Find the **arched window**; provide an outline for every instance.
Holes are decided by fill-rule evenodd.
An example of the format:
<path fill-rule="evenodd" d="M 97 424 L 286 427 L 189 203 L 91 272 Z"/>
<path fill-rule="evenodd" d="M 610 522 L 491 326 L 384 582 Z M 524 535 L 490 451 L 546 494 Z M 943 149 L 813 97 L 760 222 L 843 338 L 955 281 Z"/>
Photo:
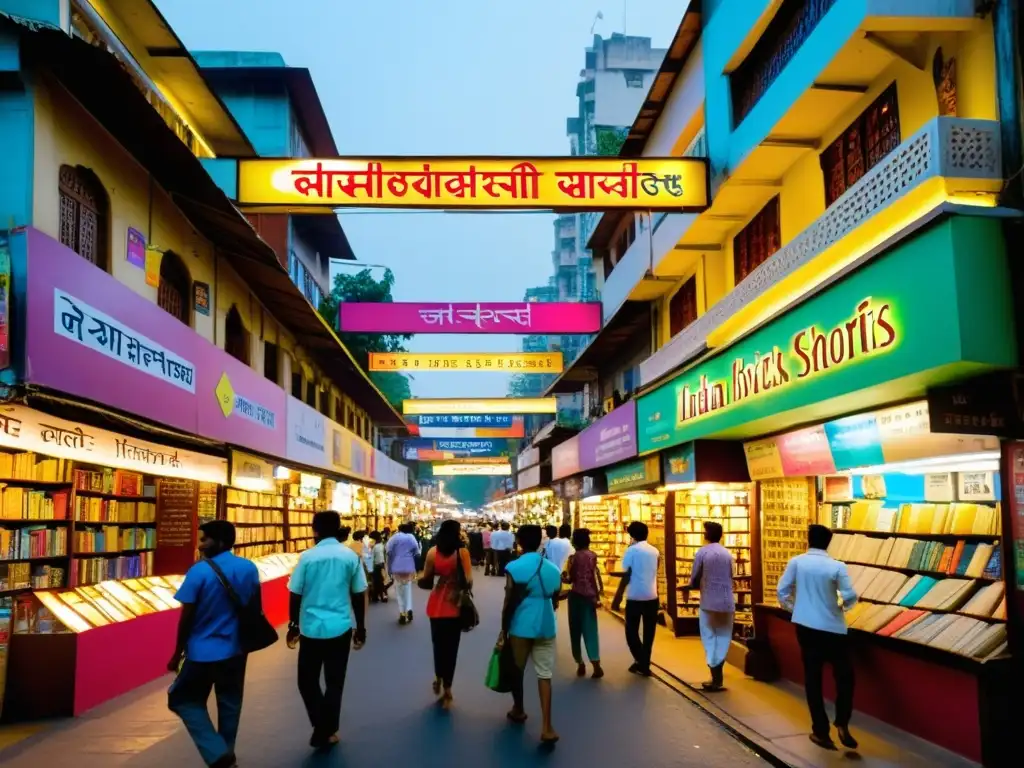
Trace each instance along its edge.
<path fill-rule="evenodd" d="M 160 280 L 158 289 L 157 302 L 160 307 L 186 325 L 190 325 L 190 314 L 189 297 L 191 286 L 191 279 L 188 271 L 180 257 L 172 251 L 167 251 L 162 256 L 160 268 Z"/>
<path fill-rule="evenodd" d="M 249 343 L 248 334 L 236 305 L 232 305 L 226 317 L 225 324 L 225 350 L 228 354 L 247 365 L 249 364 Z"/>
<path fill-rule="evenodd" d="M 108 248 L 109 210 L 107 194 L 98 178 L 92 171 L 81 166 L 62 165 L 59 172 L 59 184 L 60 220 L 59 224 L 60 242 L 105 271 L 108 263 Z"/>

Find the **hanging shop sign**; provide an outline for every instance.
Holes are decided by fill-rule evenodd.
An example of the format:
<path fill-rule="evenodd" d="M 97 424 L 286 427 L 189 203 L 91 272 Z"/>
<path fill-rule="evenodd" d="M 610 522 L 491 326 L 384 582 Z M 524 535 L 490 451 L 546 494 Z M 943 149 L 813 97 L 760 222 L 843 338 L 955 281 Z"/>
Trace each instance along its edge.
<path fill-rule="evenodd" d="M 463 428 L 461 427 L 503 429 L 512 428 L 515 423 L 522 423 L 522 417 L 505 414 L 444 414 L 438 415 L 427 414 L 412 417 L 421 429 L 427 427 L 452 428 Z"/>
<path fill-rule="evenodd" d="M 601 325 L 601 303 L 474 302 L 454 303 L 344 303 L 339 304 L 339 327 L 342 332 L 404 334 L 589 334 L 599 332 Z M 497 363 L 511 359 L 509 355 L 456 355 L 453 359 L 473 360 L 473 367 L 462 370 L 489 370 L 485 367 L 476 368 L 476 361 L 492 360 L 493 366 L 490 370 L 521 370 L 520 367 L 501 367 Z M 415 359 L 399 354 L 398 361 Z M 380 370 L 401 370 L 405 368 L 388 367 Z M 424 359 L 442 356 L 428 354 Z M 412 370 L 431 370 L 426 366 Z M 448 370 L 460 370 L 458 365 Z M 523 359 L 512 355 L 511 360 Z"/>
<path fill-rule="evenodd" d="M 630 401 L 606 415 L 584 430 L 578 435 L 579 470 L 587 470 L 610 465 L 637 455 L 636 424 L 636 411 L 635 402 Z"/>
<path fill-rule="evenodd" d="M 607 493 L 614 494 L 637 490 L 643 490 L 659 485 L 661 480 L 660 467 L 660 462 L 657 456 L 652 456 L 645 459 L 624 464 L 610 469 L 606 472 L 607 482 Z"/>
<path fill-rule="evenodd" d="M 666 485 L 673 484 L 691 483 L 696 482 L 695 443 L 688 443 L 665 452 L 662 454 L 663 470 L 663 480 Z"/>
<path fill-rule="evenodd" d="M 227 478 L 227 461 L 223 458 L 167 446 L 62 419 L 18 404 L 0 404 L 0 446 L 18 451 L 26 451 L 68 460 L 84 462 L 155 475 L 213 482 L 223 484 Z"/>
<path fill-rule="evenodd" d="M 450 464 L 432 464 L 432 472 L 436 476 L 511 476 L 511 464 L 484 464 L 452 463 Z"/>
<path fill-rule="evenodd" d="M 232 450 L 230 455 L 231 459 L 231 466 L 230 485 L 241 489 L 265 492 L 272 492 L 276 490 L 274 464 L 266 459 L 243 452 Z"/>
<path fill-rule="evenodd" d="M 517 456 L 516 463 L 517 470 L 521 472 L 528 467 L 539 464 L 541 460 L 540 452 L 539 448 L 533 447 L 522 452 Z"/>
<path fill-rule="evenodd" d="M 637 400 L 640 454 L 701 437 L 746 437 L 769 432 L 819 416 L 824 409 L 842 413 L 844 397 L 877 385 L 889 400 L 918 394 L 923 384 L 953 379 L 971 369 L 1012 366 L 1016 361 L 1012 341 L 1004 331 L 1011 323 L 1002 245 L 987 240 L 977 226 L 958 217 L 935 226 L 785 314 L 713 358 L 697 366 Z M 985 301 L 960 301 L 956 276 L 963 268 L 979 276 L 977 284 L 986 286 Z M 953 250 L 950 243 L 967 243 L 973 235 L 986 244 L 986 256 L 977 258 L 978 247 Z M 949 228 L 966 228 L 964 232 L 950 233 Z M 969 343 L 983 337 L 985 344 Z"/>
<path fill-rule="evenodd" d="M 294 211 L 315 212 L 321 207 L 325 213 L 340 207 L 430 208 L 457 209 L 537 209 L 594 211 L 612 209 L 633 209 L 676 212 L 705 210 L 709 197 L 707 161 L 699 158 L 640 158 L 627 161 L 606 157 L 572 157 L 486 158 L 472 157 L 378 158 L 356 157 L 348 158 L 247 159 L 237 161 L 238 203 L 250 207 L 283 207 Z"/>
<path fill-rule="evenodd" d="M 551 454 L 552 475 L 554 479 L 561 479 L 580 472 L 579 436 L 577 435 L 561 443 L 553 448 Z"/>
<path fill-rule="evenodd" d="M 425 452 L 432 458 L 436 458 L 438 454 L 445 458 L 476 457 L 497 457 L 509 455 L 508 442 L 503 440 L 483 439 L 446 439 L 430 440 L 421 438 L 403 441 L 403 456 L 408 460 L 422 460 Z"/>
<path fill-rule="evenodd" d="M 430 399 L 422 398 L 403 400 L 403 413 L 407 415 L 422 415 L 460 413 L 469 414 L 553 414 L 557 412 L 557 402 L 555 397 L 542 397 L 538 398 L 497 398 L 475 399 Z"/>
<path fill-rule="evenodd" d="M 938 433 L 984 434 L 1002 437 L 1014 437 L 1024 434 L 1024 419 L 1021 408 L 1024 377 L 1013 371 L 1000 371 L 946 386 L 929 388 L 927 395 L 931 431 Z"/>
<path fill-rule="evenodd" d="M 476 353 L 376 353 L 370 352 L 369 371 L 452 372 L 464 371 L 473 372 L 560 374 L 563 370 L 563 357 L 561 352 L 492 354 Z"/>
<path fill-rule="evenodd" d="M 528 490 L 540 486 L 542 482 L 541 477 L 541 467 L 538 463 L 523 470 L 519 471 L 516 476 L 516 486 L 519 491 Z"/>

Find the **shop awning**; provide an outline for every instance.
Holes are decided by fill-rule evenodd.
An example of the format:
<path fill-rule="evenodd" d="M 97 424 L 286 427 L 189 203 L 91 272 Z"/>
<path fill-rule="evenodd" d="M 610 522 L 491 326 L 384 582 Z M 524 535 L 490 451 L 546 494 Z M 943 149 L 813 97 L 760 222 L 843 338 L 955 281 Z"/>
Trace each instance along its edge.
<path fill-rule="evenodd" d="M 405 426 L 402 417 L 385 399 L 324 320 L 300 292 L 272 251 L 212 180 L 198 160 L 155 111 L 117 60 L 104 50 L 49 27 L 22 24 L 10 17 L 0 17 L 0 22 L 22 31 L 22 54 L 27 64 L 35 69 L 51 73 L 153 177 L 156 182 L 168 192 L 199 232 L 213 243 L 239 273 L 244 275 L 256 298 L 302 342 L 329 377 L 366 410 L 374 421 L 385 426 Z"/>
<path fill-rule="evenodd" d="M 648 302 L 627 301 L 615 315 L 591 341 L 575 361 L 546 390 L 545 395 L 568 394 L 582 391 L 585 384 L 598 378 L 598 371 L 607 368 L 607 361 L 622 358 L 632 351 L 630 347 L 635 337 L 643 333 L 650 334 L 651 306 Z"/>

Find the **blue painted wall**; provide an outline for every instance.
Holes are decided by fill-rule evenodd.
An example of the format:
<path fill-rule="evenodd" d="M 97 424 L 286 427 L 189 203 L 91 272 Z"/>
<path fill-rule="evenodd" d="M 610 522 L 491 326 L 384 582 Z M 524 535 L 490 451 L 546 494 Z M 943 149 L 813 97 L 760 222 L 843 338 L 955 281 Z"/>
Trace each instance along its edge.
<path fill-rule="evenodd" d="M 3 64 L 2 71 L 15 73 L 22 87 L 0 90 L 0 145 L 3 149 L 3 171 L 0 175 L 0 230 L 32 224 L 33 165 L 34 161 L 34 107 L 31 80 L 25 73 L 20 71 L 19 38 L 17 32 L 8 28 L 0 33 L 0 60 Z"/>

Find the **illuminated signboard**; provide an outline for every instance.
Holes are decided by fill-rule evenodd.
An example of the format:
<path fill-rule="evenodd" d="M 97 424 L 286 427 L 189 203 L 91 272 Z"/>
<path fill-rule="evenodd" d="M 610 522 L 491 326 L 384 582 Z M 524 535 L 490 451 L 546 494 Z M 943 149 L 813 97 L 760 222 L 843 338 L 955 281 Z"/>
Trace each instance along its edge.
<path fill-rule="evenodd" d="M 545 353 L 520 353 L 498 354 L 464 353 L 449 354 L 439 353 L 371 353 L 369 359 L 369 371 L 447 371 L 560 374 L 563 370 L 563 358 L 561 352 Z"/>
<path fill-rule="evenodd" d="M 417 427 L 414 433 L 424 438 L 437 439 L 480 438 L 516 439 L 525 437 L 525 426 L 521 421 L 506 429 L 472 428 L 468 427 L 448 428 L 442 427 L 438 428 L 432 427 L 423 428 Z"/>
<path fill-rule="evenodd" d="M 402 302 L 377 303 L 342 302 L 339 306 L 338 322 L 340 331 L 351 333 L 424 334 L 593 334 L 601 329 L 601 303 L 475 302 L 452 303 Z M 427 355 L 426 357 L 452 357 L 439 355 Z M 412 370 L 430 369 L 426 367 Z"/>
<path fill-rule="evenodd" d="M 507 463 L 502 465 L 488 464 L 455 463 L 449 464 L 432 464 L 432 472 L 436 476 L 511 476 L 511 465 Z"/>
<path fill-rule="evenodd" d="M 434 414 L 417 416 L 413 419 L 420 428 L 429 427 L 437 427 L 456 428 L 463 427 L 486 428 L 511 428 L 517 423 L 522 423 L 522 418 L 508 414 Z"/>
<path fill-rule="evenodd" d="M 509 445 L 507 440 L 487 439 L 410 439 L 403 442 L 403 454 L 406 459 L 414 460 L 442 456 L 449 458 L 457 458 L 467 456 L 501 456 L 509 454 Z"/>
<path fill-rule="evenodd" d="M 515 209 L 596 211 L 614 209 L 635 209 L 655 211 L 694 212 L 705 210 L 709 199 L 707 161 L 700 158 L 641 158 L 625 160 L 611 157 L 527 158 L 473 158 L 469 157 L 381 158 L 354 157 L 343 158 L 246 159 L 238 161 L 238 203 L 248 207 L 284 208 L 306 212 L 324 212 L 343 207 L 431 208 L 450 209 Z"/>
<path fill-rule="evenodd" d="M 557 412 L 557 402 L 555 397 L 536 398 L 445 399 L 408 399 L 403 401 L 403 413 L 407 415 L 453 414 L 553 414 Z"/>

